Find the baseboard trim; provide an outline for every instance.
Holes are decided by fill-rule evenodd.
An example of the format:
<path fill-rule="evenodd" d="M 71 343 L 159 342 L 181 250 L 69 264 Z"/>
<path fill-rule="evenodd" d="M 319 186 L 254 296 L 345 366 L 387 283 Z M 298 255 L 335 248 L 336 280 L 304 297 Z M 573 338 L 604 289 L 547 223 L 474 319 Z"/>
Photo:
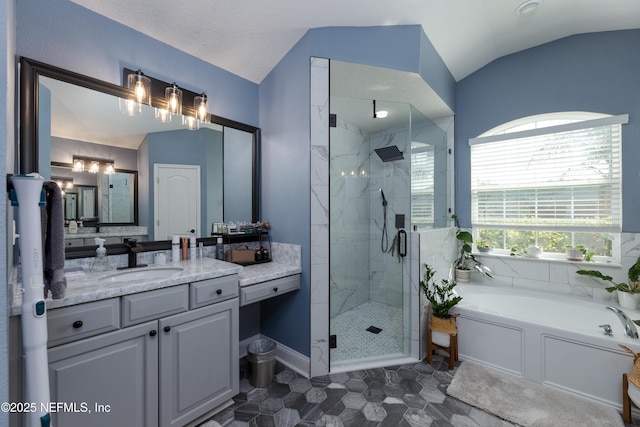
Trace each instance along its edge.
<path fill-rule="evenodd" d="M 254 335 L 239 342 L 239 357 L 241 358 L 247 356 L 247 347 L 254 340 L 262 338 L 270 339 L 276 342 L 276 360 L 295 372 L 307 378 L 310 378 L 310 358 L 271 338 L 261 334 Z"/>

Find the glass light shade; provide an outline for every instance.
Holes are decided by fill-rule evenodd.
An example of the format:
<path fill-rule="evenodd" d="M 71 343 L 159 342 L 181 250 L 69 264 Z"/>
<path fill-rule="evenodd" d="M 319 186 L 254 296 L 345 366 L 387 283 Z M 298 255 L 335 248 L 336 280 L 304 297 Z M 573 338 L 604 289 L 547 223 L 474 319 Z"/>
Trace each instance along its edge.
<path fill-rule="evenodd" d="M 112 175 L 115 173 L 115 169 L 113 164 L 111 163 L 106 163 L 104 169 L 104 174 L 108 175 Z"/>
<path fill-rule="evenodd" d="M 128 116 L 134 116 L 138 115 L 142 113 L 142 104 L 130 99 L 123 99 L 119 99 L 120 111 L 124 114 Z"/>
<path fill-rule="evenodd" d="M 75 172 L 83 172 L 84 170 L 84 161 L 79 159 L 73 159 L 73 164 L 72 171 Z"/>
<path fill-rule="evenodd" d="M 151 105 L 151 81 L 148 77 L 144 76 L 139 69 L 136 74 L 130 74 L 128 77 L 128 87 L 131 91 L 130 100 L 131 100 L 140 104 L 144 104 Z"/>
<path fill-rule="evenodd" d="M 156 108 L 155 111 L 155 118 L 159 121 L 163 123 L 167 123 L 172 121 L 172 116 L 167 109 Z"/>
<path fill-rule="evenodd" d="M 189 129 L 187 130 L 198 130 L 200 126 L 200 121 L 195 118 L 191 116 L 183 116 L 182 123 L 184 125 Z"/>
<path fill-rule="evenodd" d="M 173 85 L 165 89 L 165 99 L 167 103 L 167 110 L 172 114 L 182 114 L 182 91 L 178 88 L 175 82 Z"/>
<path fill-rule="evenodd" d="M 201 95 L 194 97 L 194 108 L 196 119 L 203 123 L 210 123 L 210 118 L 208 110 L 208 100 L 206 94 L 201 94 Z"/>
<path fill-rule="evenodd" d="M 100 169 L 100 167 L 99 162 L 95 161 L 91 161 L 88 171 L 90 173 L 98 173 Z"/>

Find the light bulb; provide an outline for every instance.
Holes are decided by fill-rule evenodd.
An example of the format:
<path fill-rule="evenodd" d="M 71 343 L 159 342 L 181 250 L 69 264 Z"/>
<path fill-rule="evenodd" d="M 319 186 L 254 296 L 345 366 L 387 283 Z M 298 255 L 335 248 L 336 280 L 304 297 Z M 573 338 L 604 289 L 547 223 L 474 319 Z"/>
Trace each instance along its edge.
<path fill-rule="evenodd" d="M 144 85 L 144 83 L 140 80 L 139 79 L 136 83 L 135 88 L 135 95 L 138 102 L 142 102 L 145 100 L 146 96 L 146 91 Z"/>
<path fill-rule="evenodd" d="M 90 173 L 98 173 L 99 171 L 99 163 L 96 161 L 92 161 L 88 171 Z"/>

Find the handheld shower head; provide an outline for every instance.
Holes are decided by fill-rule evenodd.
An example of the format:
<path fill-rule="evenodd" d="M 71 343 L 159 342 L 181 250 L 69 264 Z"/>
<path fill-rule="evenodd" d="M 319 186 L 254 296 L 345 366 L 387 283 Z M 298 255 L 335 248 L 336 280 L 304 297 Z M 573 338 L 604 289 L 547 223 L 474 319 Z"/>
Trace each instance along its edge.
<path fill-rule="evenodd" d="M 382 189 L 380 188 L 379 190 L 381 194 L 383 201 L 383 206 L 387 206 L 387 201 L 385 197 L 385 195 Z"/>

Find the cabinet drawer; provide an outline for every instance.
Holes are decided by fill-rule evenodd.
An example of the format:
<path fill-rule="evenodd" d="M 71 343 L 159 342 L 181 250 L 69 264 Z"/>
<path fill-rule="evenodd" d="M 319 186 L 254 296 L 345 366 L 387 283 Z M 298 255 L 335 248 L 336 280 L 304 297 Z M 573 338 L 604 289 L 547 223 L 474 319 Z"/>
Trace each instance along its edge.
<path fill-rule="evenodd" d="M 48 340 L 48 347 L 51 347 L 104 333 L 118 329 L 120 325 L 120 310 L 118 298 L 113 298 L 77 305 L 54 309 L 47 312 Z"/>
<path fill-rule="evenodd" d="M 122 326 L 125 327 L 141 323 L 188 310 L 188 284 L 129 295 L 122 297 Z"/>
<path fill-rule="evenodd" d="M 190 308 L 193 309 L 238 296 L 238 280 L 237 275 L 233 275 L 223 277 L 205 280 L 197 282 L 191 283 L 190 288 Z"/>
<path fill-rule="evenodd" d="M 294 275 L 248 286 L 240 288 L 240 305 L 242 306 L 250 304 L 279 295 L 296 290 L 300 288 L 300 274 Z"/>
<path fill-rule="evenodd" d="M 83 246 L 85 245 L 84 240 L 85 239 L 79 238 L 73 238 L 69 239 L 65 239 L 65 246 L 68 247 L 78 247 Z"/>

